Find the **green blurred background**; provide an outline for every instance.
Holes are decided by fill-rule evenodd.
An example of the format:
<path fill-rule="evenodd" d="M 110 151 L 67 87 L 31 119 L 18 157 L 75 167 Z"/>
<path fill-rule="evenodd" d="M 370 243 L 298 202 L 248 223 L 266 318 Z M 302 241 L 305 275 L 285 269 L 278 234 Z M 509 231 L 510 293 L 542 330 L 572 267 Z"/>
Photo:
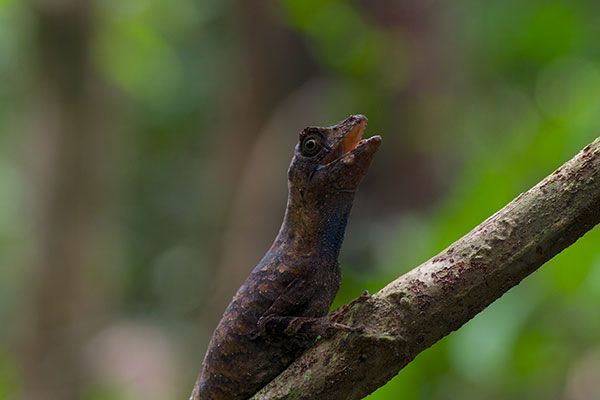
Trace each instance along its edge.
<path fill-rule="evenodd" d="M 600 134 L 600 3 L 594 0 L 414 1 L 371 0 L 347 1 L 140 0 L 128 2 L 113 0 L 0 0 L 0 399 L 122 400 L 188 398 L 211 333 L 234 292 L 270 245 L 282 219 L 286 195 L 286 171 L 299 130 L 308 125 L 329 125 L 357 112 L 369 116 L 368 134 L 381 133 L 384 142 L 357 196 L 341 257 L 345 280 L 334 307 L 355 297 L 364 289 L 374 290 L 437 253 L 551 172 Z M 372 395 L 371 399 L 600 399 L 600 231 L 596 228 L 459 330 L 420 355 L 394 379 Z"/>

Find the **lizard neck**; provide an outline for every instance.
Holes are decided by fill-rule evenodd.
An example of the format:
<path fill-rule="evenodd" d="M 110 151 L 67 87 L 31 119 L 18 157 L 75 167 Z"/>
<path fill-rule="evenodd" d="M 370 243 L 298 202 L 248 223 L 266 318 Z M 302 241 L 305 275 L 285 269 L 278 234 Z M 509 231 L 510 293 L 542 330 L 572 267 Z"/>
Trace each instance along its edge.
<path fill-rule="evenodd" d="M 296 189 L 290 188 L 284 220 L 274 246 L 297 256 L 307 256 L 332 260 L 337 260 L 344 236 L 346 226 L 354 198 L 354 192 L 341 192 L 325 193 L 320 196 L 307 195 Z"/>

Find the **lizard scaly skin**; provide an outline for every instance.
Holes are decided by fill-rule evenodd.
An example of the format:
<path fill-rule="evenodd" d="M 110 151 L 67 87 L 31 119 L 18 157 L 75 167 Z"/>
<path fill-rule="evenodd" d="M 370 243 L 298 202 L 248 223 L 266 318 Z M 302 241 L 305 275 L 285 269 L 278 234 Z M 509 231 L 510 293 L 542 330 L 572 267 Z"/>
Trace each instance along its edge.
<path fill-rule="evenodd" d="M 211 339 L 191 400 L 240 400 L 249 398 L 275 377 L 315 341 L 317 335 L 328 336 L 340 329 L 351 330 L 356 329 L 338 323 L 327 313 L 341 284 L 341 274 L 338 259 L 346 225 L 356 190 L 367 170 L 382 140 L 378 135 L 361 141 L 367 120 L 363 115 L 354 115 L 332 127 L 308 127 L 301 132 L 288 173 L 288 201 L 284 220 L 279 233 L 272 246 L 241 287 L 227 308 Z"/>

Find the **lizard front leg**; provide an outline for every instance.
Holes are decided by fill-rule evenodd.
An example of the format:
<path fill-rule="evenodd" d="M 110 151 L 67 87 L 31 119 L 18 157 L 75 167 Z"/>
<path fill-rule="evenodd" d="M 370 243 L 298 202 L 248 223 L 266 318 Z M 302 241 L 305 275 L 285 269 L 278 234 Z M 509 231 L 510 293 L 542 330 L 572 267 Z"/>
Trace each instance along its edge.
<path fill-rule="evenodd" d="M 296 279 L 290 283 L 286 289 L 275 301 L 261 317 L 258 321 L 258 327 L 262 334 L 284 334 L 292 336 L 297 336 L 309 338 L 315 338 L 318 336 L 329 337 L 341 330 L 351 332 L 355 332 L 364 330 L 364 326 L 352 327 L 338 322 L 342 315 L 357 303 L 365 301 L 370 297 L 367 291 L 357 298 L 328 315 L 321 317 L 308 317 L 294 316 L 290 311 L 300 309 L 307 304 L 313 296 L 314 288 L 307 288 L 306 281 L 300 279 Z"/>
<path fill-rule="evenodd" d="M 305 337 L 303 338 L 329 337 L 333 336 L 337 331 L 358 332 L 365 330 L 363 326 L 353 327 L 334 321 L 335 316 L 333 314 L 322 317 L 296 317 L 269 315 L 260 319 L 258 325 L 263 333 L 283 333 L 287 335 Z"/>

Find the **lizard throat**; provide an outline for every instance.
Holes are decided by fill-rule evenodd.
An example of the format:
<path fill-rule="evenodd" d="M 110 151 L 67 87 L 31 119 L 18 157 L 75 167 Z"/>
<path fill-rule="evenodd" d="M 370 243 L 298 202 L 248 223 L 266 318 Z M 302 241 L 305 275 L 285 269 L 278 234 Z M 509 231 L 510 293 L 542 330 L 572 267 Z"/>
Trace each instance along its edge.
<path fill-rule="evenodd" d="M 343 242 L 345 231 L 354 198 L 354 193 L 344 192 L 329 201 L 310 208 L 305 206 L 294 204 L 293 200 L 289 198 L 284 220 L 275 243 L 280 245 L 284 248 L 289 248 L 291 252 L 296 252 L 300 255 L 309 255 L 324 259 L 337 259 Z"/>

